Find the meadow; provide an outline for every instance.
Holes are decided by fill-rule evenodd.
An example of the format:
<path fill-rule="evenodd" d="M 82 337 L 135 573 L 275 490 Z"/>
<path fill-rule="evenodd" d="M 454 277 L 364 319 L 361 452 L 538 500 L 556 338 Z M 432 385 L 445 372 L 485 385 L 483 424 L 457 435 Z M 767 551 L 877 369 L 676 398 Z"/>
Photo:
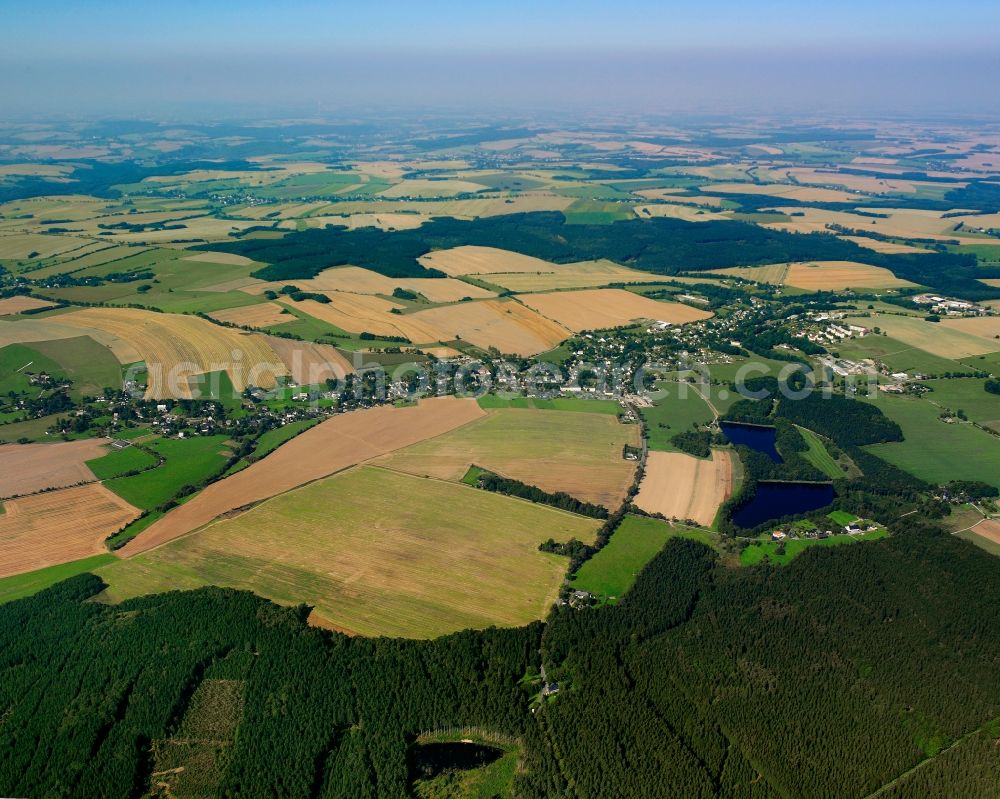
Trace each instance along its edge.
<path fill-rule="evenodd" d="M 710 532 L 673 525 L 658 519 L 629 514 L 625 516 L 608 543 L 582 566 L 573 578 L 572 585 L 574 589 L 587 591 L 602 601 L 615 601 L 626 593 L 641 570 L 663 547 L 670 538 L 679 536 L 693 539 L 713 548 L 717 546 L 717 537 Z"/>
<path fill-rule="evenodd" d="M 1000 488 L 1000 442 L 997 438 L 966 423 L 947 424 L 938 418 L 942 410 L 926 399 L 881 396 L 870 401 L 902 428 L 905 441 L 871 445 L 865 449 L 889 462 L 925 480 L 939 484 L 958 479 L 982 480 Z"/>
<path fill-rule="evenodd" d="M 881 539 L 889 535 L 883 528 L 875 531 L 854 535 L 834 535 L 824 539 L 796 539 L 783 542 L 770 541 L 753 543 L 745 548 L 740 555 L 740 565 L 745 566 L 753 566 L 765 561 L 774 565 L 786 565 L 807 549 L 814 547 L 828 547 Z"/>
<path fill-rule="evenodd" d="M 119 477 L 106 480 L 105 486 L 133 505 L 145 510 L 156 508 L 176 496 L 184 486 L 193 486 L 217 473 L 225 464 L 229 454 L 226 435 L 215 435 L 178 439 L 158 438 L 144 445 L 165 459 L 164 463 L 152 469 L 130 477 Z M 137 455 L 129 454 L 108 463 L 101 462 L 97 469 L 112 471 L 119 469 L 124 464 L 147 462 Z"/>
<path fill-rule="evenodd" d="M 307 603 L 315 608 L 313 622 L 355 634 L 431 637 L 469 627 L 515 626 L 544 616 L 553 601 L 565 567 L 565 559 L 537 551 L 543 533 L 561 539 L 592 539 L 598 522 L 470 487 L 369 467 L 360 467 L 281 495 L 249 511 L 164 546 L 97 570 L 110 586 L 105 597 L 110 601 L 163 590 L 209 584 L 245 588 L 284 604 Z"/>
<path fill-rule="evenodd" d="M 635 462 L 623 459 L 625 444 L 638 445 L 639 426 L 621 424 L 609 414 L 509 408 L 490 410 L 484 418 L 449 433 L 397 451 L 375 462 L 392 469 L 459 482 L 471 466 L 475 465 L 551 492 L 563 491 L 580 500 L 597 503 L 613 510 L 619 505 L 634 477 Z"/>

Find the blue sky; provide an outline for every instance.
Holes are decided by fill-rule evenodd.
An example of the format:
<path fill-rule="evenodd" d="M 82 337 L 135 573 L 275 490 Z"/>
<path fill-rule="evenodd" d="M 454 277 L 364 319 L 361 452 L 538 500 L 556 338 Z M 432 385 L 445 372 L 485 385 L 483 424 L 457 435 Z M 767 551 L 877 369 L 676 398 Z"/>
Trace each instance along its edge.
<path fill-rule="evenodd" d="M 0 27 L 0 100 L 10 111 L 106 106 L 136 113 L 157 105 L 212 102 L 275 104 L 423 103 L 459 105 L 479 100 L 511 106 L 603 104 L 616 101 L 634 105 L 727 107 L 739 102 L 769 107 L 802 104 L 819 91 L 831 106 L 904 110 L 923 106 L 996 113 L 1000 72 L 1000 2 L 903 0 L 792 0 L 680 2 L 565 0 L 375 0 L 348 2 L 310 0 L 217 2 L 211 0 L 47 2 L 6 2 Z"/>

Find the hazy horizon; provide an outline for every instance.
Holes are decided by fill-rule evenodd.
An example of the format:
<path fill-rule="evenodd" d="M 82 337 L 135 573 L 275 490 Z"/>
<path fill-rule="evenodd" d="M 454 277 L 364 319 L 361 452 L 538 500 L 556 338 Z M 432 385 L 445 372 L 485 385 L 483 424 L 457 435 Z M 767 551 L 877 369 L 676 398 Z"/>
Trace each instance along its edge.
<path fill-rule="evenodd" d="M 106 0 L 85 5 L 56 2 L 7 9 L 2 36 L 0 99 L 7 118 L 34 116 L 206 116 L 330 113 L 349 107 L 449 108 L 499 112 L 588 111 L 663 113 L 818 113 L 852 115 L 959 115 L 990 119 L 1000 116 L 1000 53 L 994 34 L 1000 27 L 1000 5 L 973 0 L 950 4 L 885 2 L 877 8 L 853 0 L 835 4 L 718 2 L 707 16 L 700 4 L 634 2 L 624 12 L 593 2 L 483 3 L 468 7 L 446 2 L 405 3 L 384 0 L 350 7 L 312 2 L 227 4 L 184 0 L 162 10 Z"/>

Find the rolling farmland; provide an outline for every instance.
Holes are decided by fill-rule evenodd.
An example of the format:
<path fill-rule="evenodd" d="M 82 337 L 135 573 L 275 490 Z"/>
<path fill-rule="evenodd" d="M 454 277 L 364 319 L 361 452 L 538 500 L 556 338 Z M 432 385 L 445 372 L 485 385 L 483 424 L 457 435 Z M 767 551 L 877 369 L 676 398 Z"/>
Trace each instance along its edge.
<path fill-rule="evenodd" d="M 484 413 L 474 401 L 448 398 L 421 401 L 417 406 L 402 408 L 382 406 L 348 415 L 338 415 L 296 437 L 267 457 L 238 472 L 209 486 L 190 501 L 174 509 L 121 549 L 121 555 L 131 556 L 185 535 L 221 515 L 265 499 L 387 452 L 448 431 L 481 417 Z"/>
<path fill-rule="evenodd" d="M 3 501 L 4 513 L 0 514 L 0 577 L 34 570 L 106 552 L 104 539 L 139 515 L 139 511 L 99 484 L 93 483 Z"/>
<path fill-rule="evenodd" d="M 352 634 L 430 637 L 469 627 L 514 626 L 544 616 L 556 595 L 566 560 L 537 551 L 543 537 L 592 539 L 598 522 L 474 488 L 362 466 L 284 494 L 234 518 L 217 522 L 193 535 L 98 570 L 110 586 L 106 598 L 117 601 L 138 594 L 209 584 L 246 588 L 285 604 L 304 602 L 314 606 L 317 622 Z"/>

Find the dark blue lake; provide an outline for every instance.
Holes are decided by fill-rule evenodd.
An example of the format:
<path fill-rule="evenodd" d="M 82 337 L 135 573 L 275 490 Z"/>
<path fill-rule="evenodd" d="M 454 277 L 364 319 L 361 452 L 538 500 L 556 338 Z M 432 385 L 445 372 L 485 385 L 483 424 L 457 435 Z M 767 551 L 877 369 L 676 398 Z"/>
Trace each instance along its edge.
<path fill-rule="evenodd" d="M 720 428 L 724 435 L 735 445 L 740 444 L 767 455 L 776 463 L 781 463 L 782 459 L 775 447 L 776 433 L 776 428 L 729 422 L 720 422 Z"/>
<path fill-rule="evenodd" d="M 752 528 L 771 519 L 775 519 L 794 514 L 806 513 L 824 507 L 832 502 L 835 495 L 832 485 L 820 483 L 791 483 L 762 481 L 757 484 L 757 490 L 753 499 L 738 509 L 732 516 L 733 522 L 741 528 Z"/>

